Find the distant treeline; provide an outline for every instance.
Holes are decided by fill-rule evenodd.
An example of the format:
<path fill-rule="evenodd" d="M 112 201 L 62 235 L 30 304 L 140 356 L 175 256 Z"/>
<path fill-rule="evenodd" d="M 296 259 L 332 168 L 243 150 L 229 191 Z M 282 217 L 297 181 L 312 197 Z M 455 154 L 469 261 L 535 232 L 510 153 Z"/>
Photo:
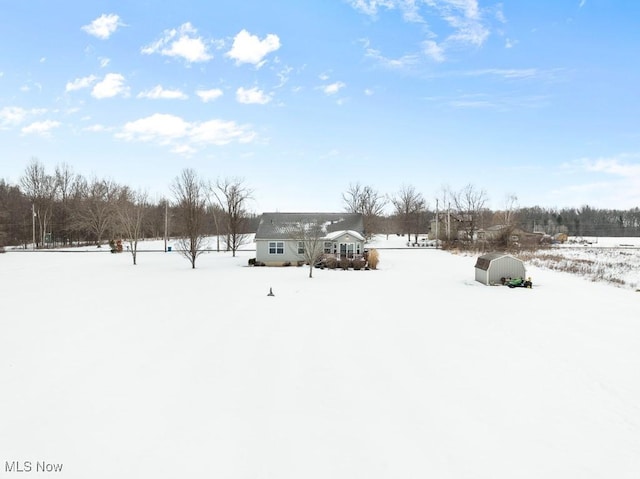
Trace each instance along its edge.
<path fill-rule="evenodd" d="M 90 244 L 102 245 L 114 239 L 130 238 L 132 224 L 140 229 L 135 231 L 136 239 L 169 237 L 184 235 L 185 222 L 184 205 L 174 198 L 163 198 L 153 201 L 143 192 L 133 190 L 112 180 L 97 178 L 88 179 L 74 172 L 66 165 L 58 166 L 53 173 L 47 172 L 41 163 L 35 159 L 27 168 L 18 186 L 0 178 L 0 246 L 34 246 L 38 248 L 48 248 L 67 245 Z M 205 234 L 224 236 L 236 235 L 255 231 L 257 218 L 255 214 L 241 209 L 244 205 L 246 198 L 242 180 L 235 180 L 212 183 L 201 182 L 202 193 L 198 200 L 198 207 L 202 212 L 203 223 L 199 226 Z"/>
<path fill-rule="evenodd" d="M 587 206 L 583 206 L 579 208 L 566 208 L 558 209 L 535 207 L 520 208 L 518 212 L 518 223 L 523 230 L 530 231 L 542 231 L 549 234 L 565 233 L 571 236 L 622 237 L 640 236 L 640 208 L 637 207 L 629 210 L 603 209 L 598 209 Z"/>
<path fill-rule="evenodd" d="M 180 235 L 180 205 L 173 199 L 164 198 L 154 201 L 124 185 L 120 185 L 111 180 L 97 178 L 89 179 L 75 173 L 66 165 L 58 166 L 51 174 L 35 159 L 27 168 L 18 186 L 0 179 L 0 247 L 36 244 L 37 248 L 77 244 L 100 244 L 112 239 L 126 236 L 121 224 L 131 208 L 144 217 L 140 239 Z M 436 214 L 443 215 L 443 205 L 447 204 L 447 212 L 466 220 L 469 238 L 476 231 L 494 225 L 505 224 L 531 232 L 543 232 L 551 235 L 562 233 L 572 236 L 619 237 L 640 236 L 640 208 L 630 210 L 598 209 L 587 206 L 568 208 L 516 207 L 517 198 L 512 197 L 504 211 L 493 211 L 485 207 L 487 200 L 486 192 L 470 185 L 458 192 L 444 191 L 438 212 L 428 207 L 423 195 L 412 186 L 405 186 L 394 195 L 383 195 L 371 187 L 355 183 L 343 195 L 344 211 L 362 213 L 365 221 L 365 230 L 368 236 L 375 233 L 416 235 L 428 233 Z M 242 192 L 242 209 L 251 191 L 240 180 L 208 190 L 211 197 L 202 200 L 205 221 L 204 232 L 213 236 L 256 232 L 259 214 L 241 209 L 242 221 L 224 221 L 235 194 Z M 388 204 L 394 209 L 390 215 L 383 212 Z"/>

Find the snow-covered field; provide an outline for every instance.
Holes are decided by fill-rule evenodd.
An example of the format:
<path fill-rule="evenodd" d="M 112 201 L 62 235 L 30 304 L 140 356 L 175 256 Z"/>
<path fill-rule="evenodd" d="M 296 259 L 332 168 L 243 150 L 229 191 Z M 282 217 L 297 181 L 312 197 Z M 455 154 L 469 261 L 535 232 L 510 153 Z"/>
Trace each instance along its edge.
<path fill-rule="evenodd" d="M 11 252 L 0 255 L 0 477 L 15 476 L 7 468 L 40 462 L 63 465 L 59 478 L 336 478 L 637 479 L 640 475 L 640 293 L 530 265 L 534 289 L 483 286 L 473 280 L 475 258 L 424 248 L 383 250 L 378 271 L 315 270 L 311 280 L 306 268 L 253 268 L 246 266 L 252 252 L 205 254 L 194 271 L 177 253 L 141 253 L 136 267 L 128 254 Z"/>
<path fill-rule="evenodd" d="M 592 281 L 604 282 L 624 288 L 635 290 L 640 289 L 640 238 L 635 237 L 619 238 L 595 238 L 588 237 L 584 238 L 570 238 L 569 242 L 533 252 L 527 252 L 518 256 L 527 263 L 544 268 L 571 273 Z"/>

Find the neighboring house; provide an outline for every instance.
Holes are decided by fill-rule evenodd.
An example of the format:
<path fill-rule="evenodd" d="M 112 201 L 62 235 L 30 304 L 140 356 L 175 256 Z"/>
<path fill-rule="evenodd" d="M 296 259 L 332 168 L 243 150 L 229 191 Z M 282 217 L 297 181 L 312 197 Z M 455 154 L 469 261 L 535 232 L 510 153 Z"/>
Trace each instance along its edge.
<path fill-rule="evenodd" d="M 547 235 L 542 232 L 528 232 L 516 227 L 511 227 L 504 225 L 496 225 L 483 229 L 482 229 L 477 232 L 477 239 L 483 241 L 493 241 L 500 240 L 506 231 L 509 233 L 508 244 L 525 244 L 533 245 L 542 243 Z"/>
<path fill-rule="evenodd" d="M 479 257 L 475 265 L 475 280 L 487 285 L 502 284 L 504 279 L 509 278 L 525 278 L 526 272 L 524 264 L 522 261 L 510 255 L 503 253 L 490 253 Z"/>
<path fill-rule="evenodd" d="M 529 234 L 519 228 L 507 225 L 494 225 L 484 229 L 478 229 L 476 236 L 476 240 L 487 241 L 496 241 L 502 239 L 508 233 L 509 237 L 507 242 L 512 243 L 517 243 L 525 236 Z"/>
<path fill-rule="evenodd" d="M 326 255 L 334 255 L 338 258 L 343 257 L 356 257 L 364 253 L 364 223 L 362 214 L 348 213 L 265 213 L 261 215 L 255 238 L 256 248 L 256 261 L 271 266 L 279 266 L 287 263 L 294 264 L 303 260 L 303 250 L 304 246 L 297 233 L 302 225 L 308 225 L 313 224 L 322 226 L 322 237 L 318 239 L 323 242 L 323 250 Z"/>
<path fill-rule="evenodd" d="M 440 212 L 437 217 L 432 219 L 430 223 L 430 231 L 428 235 L 428 240 L 441 239 L 439 240 L 458 239 L 464 239 L 466 232 L 470 229 L 472 222 L 472 217 L 467 214 L 463 214 Z M 437 233 L 438 238 L 435 237 Z"/>

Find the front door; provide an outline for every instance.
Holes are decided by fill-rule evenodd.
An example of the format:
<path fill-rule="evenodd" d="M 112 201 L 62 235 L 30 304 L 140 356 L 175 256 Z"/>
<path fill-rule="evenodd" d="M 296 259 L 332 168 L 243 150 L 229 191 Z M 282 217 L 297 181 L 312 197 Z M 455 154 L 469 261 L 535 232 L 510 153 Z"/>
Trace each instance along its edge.
<path fill-rule="evenodd" d="M 354 254 L 355 247 L 354 243 L 340 243 L 339 248 L 340 246 L 340 257 L 343 258 L 343 257 L 352 258 Z"/>

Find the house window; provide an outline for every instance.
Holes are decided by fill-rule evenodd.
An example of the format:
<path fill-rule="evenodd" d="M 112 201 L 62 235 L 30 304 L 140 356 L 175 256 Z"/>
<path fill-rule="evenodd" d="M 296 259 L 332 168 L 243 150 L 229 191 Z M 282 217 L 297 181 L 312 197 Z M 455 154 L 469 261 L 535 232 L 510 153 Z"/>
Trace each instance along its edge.
<path fill-rule="evenodd" d="M 303 255 L 305 252 L 305 248 L 304 243 L 303 241 L 299 241 L 298 244 L 298 248 L 297 250 L 299 255 Z"/>
<path fill-rule="evenodd" d="M 284 242 L 280 241 L 272 241 L 274 242 L 269 242 L 269 254 L 284 254 Z"/>
<path fill-rule="evenodd" d="M 332 253 L 332 249 L 333 243 L 329 241 L 325 242 L 324 243 L 324 253 L 326 254 L 330 254 Z"/>
<path fill-rule="evenodd" d="M 360 243 L 356 243 L 356 254 L 360 255 L 361 253 L 361 245 Z"/>

